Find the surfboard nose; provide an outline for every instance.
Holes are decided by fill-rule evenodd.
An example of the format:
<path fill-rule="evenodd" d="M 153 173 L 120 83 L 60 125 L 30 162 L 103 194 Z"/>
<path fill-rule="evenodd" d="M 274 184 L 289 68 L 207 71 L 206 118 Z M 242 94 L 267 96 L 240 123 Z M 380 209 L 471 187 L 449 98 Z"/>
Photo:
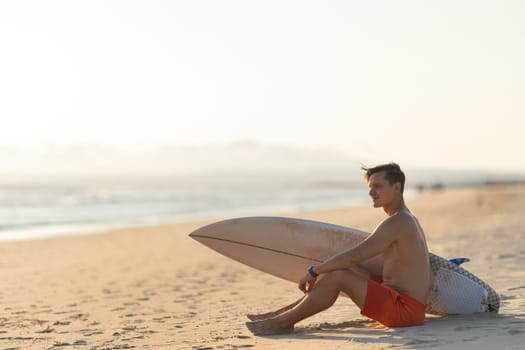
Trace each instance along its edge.
<path fill-rule="evenodd" d="M 225 230 L 228 231 L 228 229 L 231 230 L 231 222 L 236 220 L 234 219 L 226 219 L 228 220 L 223 220 L 211 223 L 201 227 L 195 230 L 189 234 L 189 238 L 190 237 L 202 243 L 203 239 L 209 239 L 221 237 Z"/>
<path fill-rule="evenodd" d="M 213 224 L 206 225 L 199 228 L 193 231 L 188 236 L 198 241 L 202 236 L 207 236 L 207 233 L 211 232 L 210 231 L 210 226 L 214 226 L 215 224 L 216 223 L 211 223 Z"/>
<path fill-rule="evenodd" d="M 189 234 L 190 237 L 199 241 L 199 238 L 211 239 L 224 238 L 229 238 L 232 233 L 235 237 L 238 235 L 242 235 L 243 232 L 248 231 L 256 222 L 269 220 L 265 218 L 255 217 L 241 217 L 237 218 L 234 218 L 217 221 L 206 225 L 199 228 Z"/>

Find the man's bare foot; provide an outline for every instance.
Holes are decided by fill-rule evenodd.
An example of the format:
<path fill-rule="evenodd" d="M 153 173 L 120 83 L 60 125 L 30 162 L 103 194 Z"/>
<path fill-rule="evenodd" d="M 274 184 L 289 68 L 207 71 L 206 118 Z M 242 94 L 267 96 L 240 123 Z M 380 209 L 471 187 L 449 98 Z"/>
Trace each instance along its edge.
<path fill-rule="evenodd" d="M 289 327 L 284 327 L 280 325 L 276 318 L 272 319 L 268 319 L 259 321 L 250 322 L 246 322 L 247 328 L 255 335 L 261 336 L 264 335 L 272 335 L 285 334 L 292 333 L 294 329 L 293 325 Z"/>
<path fill-rule="evenodd" d="M 304 296 L 301 298 L 293 303 L 275 311 L 259 314 L 247 314 L 246 316 L 252 321 L 256 321 L 268 319 L 273 318 L 293 308 L 301 302 L 304 298 Z"/>

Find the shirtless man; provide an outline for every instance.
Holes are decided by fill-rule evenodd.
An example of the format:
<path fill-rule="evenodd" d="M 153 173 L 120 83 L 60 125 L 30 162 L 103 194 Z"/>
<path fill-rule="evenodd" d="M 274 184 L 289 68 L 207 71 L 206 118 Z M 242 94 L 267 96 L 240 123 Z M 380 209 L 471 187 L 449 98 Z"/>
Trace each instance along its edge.
<path fill-rule="evenodd" d="M 253 321 L 245 324 L 254 335 L 266 335 L 288 333 L 292 332 L 296 323 L 332 306 L 341 292 L 346 293 L 361 310 L 361 314 L 371 318 L 389 327 L 419 325 L 423 323 L 425 316 L 425 306 L 431 282 L 431 275 L 425 236 L 418 221 L 405 205 L 403 195 L 405 177 L 398 164 L 391 163 L 369 168 L 363 167 L 369 188 L 369 194 L 376 209 L 382 207 L 389 217 L 380 223 L 371 235 L 359 245 L 344 251 L 328 259 L 319 265 L 311 266 L 299 282 L 299 288 L 306 295 L 298 301 L 277 311 L 258 315 L 247 315 Z"/>

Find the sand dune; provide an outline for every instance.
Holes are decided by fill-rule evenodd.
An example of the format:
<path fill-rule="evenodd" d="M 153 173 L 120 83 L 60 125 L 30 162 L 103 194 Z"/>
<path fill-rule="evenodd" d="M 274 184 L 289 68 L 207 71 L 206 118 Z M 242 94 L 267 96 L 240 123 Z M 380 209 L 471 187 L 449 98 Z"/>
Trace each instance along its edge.
<path fill-rule="evenodd" d="M 467 256 L 473 260 L 464 266 L 492 285 L 503 296 L 500 314 L 481 314 L 428 318 L 422 327 L 389 329 L 363 317 L 350 301 L 341 299 L 330 309 L 298 324 L 295 334 L 269 337 L 255 337 L 245 328 L 246 314 L 271 310 L 297 299 L 301 294 L 294 285 L 259 272 L 223 257 L 192 240 L 187 235 L 194 229 L 211 221 L 122 230 L 102 234 L 0 244 L 0 271 L 2 278 L 0 297 L 0 349 L 236 349 L 243 348 L 272 349 L 276 348 L 303 349 L 379 349 L 389 347 L 412 349 L 428 348 L 451 349 L 521 349 L 525 340 L 525 217 L 525 187 L 514 186 L 454 190 L 422 194 L 407 203 L 425 228 L 431 251 L 445 257 Z M 368 206 L 306 213 L 285 213 L 281 215 L 300 217 L 346 225 L 370 231 L 385 214 Z"/>

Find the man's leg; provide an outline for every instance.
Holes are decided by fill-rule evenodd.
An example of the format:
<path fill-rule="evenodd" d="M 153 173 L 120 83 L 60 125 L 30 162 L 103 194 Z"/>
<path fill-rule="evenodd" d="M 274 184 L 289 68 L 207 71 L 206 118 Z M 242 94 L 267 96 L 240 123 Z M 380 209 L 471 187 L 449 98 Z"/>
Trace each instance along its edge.
<path fill-rule="evenodd" d="M 316 284 L 312 290 L 303 301 L 293 308 L 273 318 L 254 322 L 247 322 L 246 325 L 255 335 L 265 335 L 287 333 L 292 332 L 295 324 L 300 321 L 330 307 L 336 300 L 340 292 L 346 293 L 361 310 L 364 306 L 368 283 L 368 276 L 356 271 L 350 270 L 339 270 L 324 275 Z"/>
<path fill-rule="evenodd" d="M 301 302 L 302 302 L 305 297 L 305 295 L 298 300 L 289 305 L 286 306 L 279 309 L 278 310 L 266 313 L 258 314 L 249 314 L 245 315 L 252 321 L 255 321 L 267 319 L 275 317 L 291 309 L 297 305 Z"/>
<path fill-rule="evenodd" d="M 381 276 L 383 268 L 383 262 L 384 260 L 382 256 L 378 256 L 365 261 L 351 269 L 361 274 L 368 280 L 370 274 Z M 252 321 L 257 321 L 272 318 L 277 316 L 291 309 L 300 303 L 304 299 L 306 295 L 298 300 L 292 303 L 277 310 L 265 313 L 257 314 L 247 314 L 246 316 Z"/>

